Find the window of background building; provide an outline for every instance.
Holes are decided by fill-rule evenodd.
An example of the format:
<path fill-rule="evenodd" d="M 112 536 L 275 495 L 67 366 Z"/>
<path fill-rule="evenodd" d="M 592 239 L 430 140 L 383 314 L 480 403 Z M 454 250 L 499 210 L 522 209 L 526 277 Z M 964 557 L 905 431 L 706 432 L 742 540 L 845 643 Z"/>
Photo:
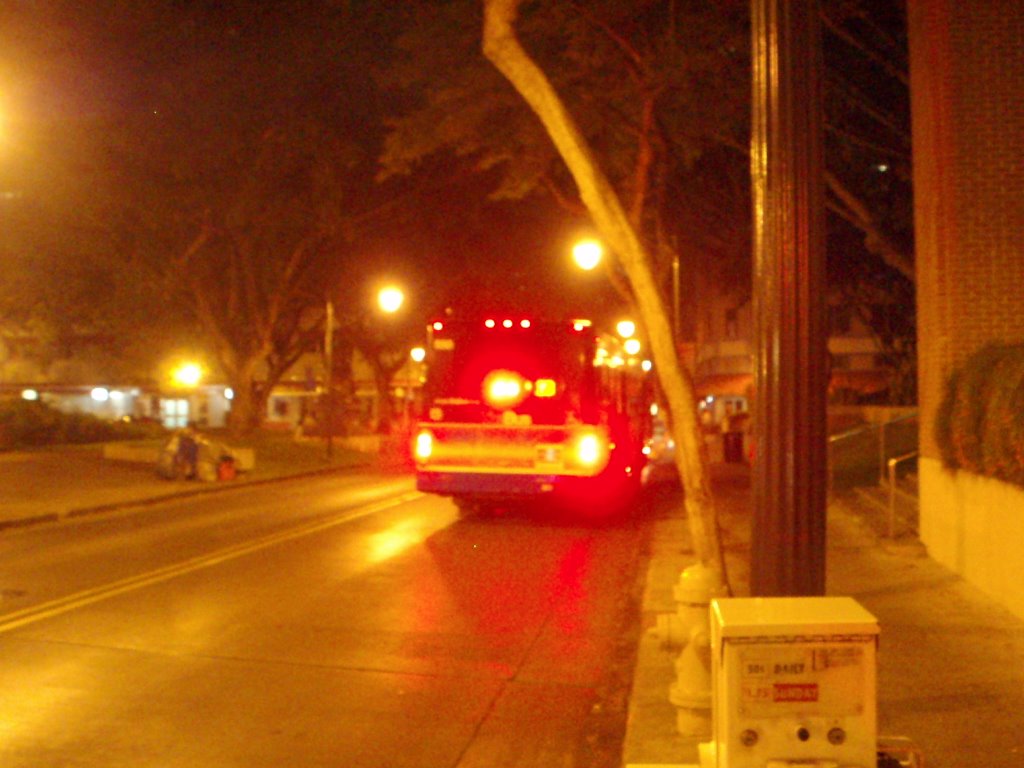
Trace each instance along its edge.
<path fill-rule="evenodd" d="M 161 419 L 165 427 L 169 429 L 178 429 L 187 426 L 189 419 L 189 401 L 186 399 L 168 399 L 161 400 L 160 408 L 161 412 Z"/>

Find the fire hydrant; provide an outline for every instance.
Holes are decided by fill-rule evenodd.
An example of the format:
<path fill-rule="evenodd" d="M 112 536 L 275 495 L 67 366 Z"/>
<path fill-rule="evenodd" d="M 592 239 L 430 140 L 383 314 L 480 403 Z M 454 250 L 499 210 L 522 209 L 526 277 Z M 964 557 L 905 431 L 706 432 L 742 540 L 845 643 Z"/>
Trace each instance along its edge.
<path fill-rule="evenodd" d="M 670 688 L 669 699 L 677 709 L 677 731 L 684 736 L 710 736 L 711 709 L 709 608 L 712 598 L 724 596 L 724 591 L 711 570 L 699 563 L 683 570 L 673 592 L 677 607 L 675 614 L 660 614 L 653 632 L 667 648 L 683 648 L 675 663 L 676 680 Z"/>

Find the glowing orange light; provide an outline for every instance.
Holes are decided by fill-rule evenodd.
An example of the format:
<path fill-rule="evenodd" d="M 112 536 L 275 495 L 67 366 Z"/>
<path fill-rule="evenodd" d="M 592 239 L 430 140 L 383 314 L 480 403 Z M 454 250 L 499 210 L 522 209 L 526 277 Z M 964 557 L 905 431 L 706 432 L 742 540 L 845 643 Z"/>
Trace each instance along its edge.
<path fill-rule="evenodd" d="M 554 379 L 539 379 L 534 382 L 533 394 L 539 398 L 549 398 L 554 397 L 557 393 L 557 385 Z"/>
<path fill-rule="evenodd" d="M 439 321 L 435 321 L 432 326 L 434 331 L 442 331 L 444 326 L 443 323 Z"/>
<path fill-rule="evenodd" d="M 595 268 L 601 261 L 603 254 L 603 246 L 599 241 L 592 239 L 587 239 L 579 242 L 574 245 L 572 251 L 573 257 L 578 266 L 585 271 L 589 271 Z"/>
<path fill-rule="evenodd" d="M 636 324 L 631 320 L 622 320 L 617 323 L 616 328 L 617 333 L 623 338 L 626 339 L 633 337 L 636 331 Z"/>
<path fill-rule="evenodd" d="M 379 308 L 385 313 L 392 314 L 398 311 L 405 301 L 405 296 L 403 291 L 398 287 L 394 285 L 389 285 L 380 289 L 377 298 Z"/>
<path fill-rule="evenodd" d="M 194 387 L 199 384 L 203 376 L 203 368 L 197 363 L 191 362 L 187 362 L 174 369 L 171 374 L 175 384 L 182 387 Z"/>
<path fill-rule="evenodd" d="M 496 408 L 511 408 L 520 403 L 525 398 L 527 391 L 526 383 L 520 375 L 514 372 L 505 370 L 496 370 L 487 375 L 483 383 L 484 396 L 487 403 Z"/>

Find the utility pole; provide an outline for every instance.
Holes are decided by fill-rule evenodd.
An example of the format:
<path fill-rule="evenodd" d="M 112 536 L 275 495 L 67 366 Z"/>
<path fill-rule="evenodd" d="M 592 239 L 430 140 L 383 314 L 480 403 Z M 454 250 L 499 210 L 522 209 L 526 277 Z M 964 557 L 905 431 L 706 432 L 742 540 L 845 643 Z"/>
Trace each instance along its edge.
<path fill-rule="evenodd" d="M 827 476 L 825 280 L 822 133 L 822 68 L 818 0 L 752 0 L 753 86 L 751 155 L 754 226 L 754 313 L 756 357 L 754 418 L 755 454 L 753 478 L 754 510 L 751 563 L 751 592 L 755 595 L 822 595 L 825 587 L 825 523 Z"/>

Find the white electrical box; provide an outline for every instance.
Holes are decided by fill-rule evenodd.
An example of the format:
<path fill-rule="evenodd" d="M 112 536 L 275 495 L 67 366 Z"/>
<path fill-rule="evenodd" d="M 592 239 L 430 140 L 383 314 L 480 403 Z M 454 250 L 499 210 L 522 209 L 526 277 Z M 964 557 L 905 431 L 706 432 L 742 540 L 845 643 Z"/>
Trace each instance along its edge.
<path fill-rule="evenodd" d="M 706 763 L 719 768 L 784 768 L 791 766 L 822 768 L 875 768 L 877 760 L 876 703 L 876 651 L 879 631 L 877 619 L 851 597 L 783 597 L 779 598 L 718 598 L 711 603 L 713 737 Z"/>

